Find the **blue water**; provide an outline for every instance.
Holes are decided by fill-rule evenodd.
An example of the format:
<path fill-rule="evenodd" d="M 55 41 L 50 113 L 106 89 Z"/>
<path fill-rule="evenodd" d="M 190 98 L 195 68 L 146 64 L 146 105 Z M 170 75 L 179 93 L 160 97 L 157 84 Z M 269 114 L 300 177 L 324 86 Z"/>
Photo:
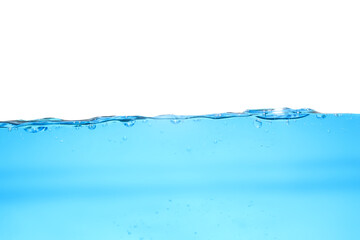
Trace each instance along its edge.
<path fill-rule="evenodd" d="M 0 240 L 7 240 L 61 240 L 67 239 L 106 240 L 191 240 L 252 240 L 272 239 L 285 240 L 360 239 L 360 114 L 321 114 L 308 109 L 293 110 L 285 109 L 281 111 L 269 110 L 252 110 L 241 113 L 230 113 L 199 116 L 161 116 L 153 118 L 139 117 L 103 117 L 80 121 L 66 121 L 58 119 L 42 119 L 34 121 L 22 121 L 0 122 Z"/>

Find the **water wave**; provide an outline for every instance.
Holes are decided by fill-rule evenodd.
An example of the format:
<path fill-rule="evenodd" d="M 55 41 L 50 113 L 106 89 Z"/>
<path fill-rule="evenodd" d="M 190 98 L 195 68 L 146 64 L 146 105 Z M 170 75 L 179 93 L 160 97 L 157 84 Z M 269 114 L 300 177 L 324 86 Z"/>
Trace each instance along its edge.
<path fill-rule="evenodd" d="M 37 126 L 62 125 L 70 125 L 77 126 L 88 125 L 92 125 L 101 123 L 117 121 L 125 123 L 140 120 L 152 119 L 165 120 L 172 120 L 177 121 L 189 119 L 218 119 L 233 118 L 254 116 L 255 117 L 267 120 L 285 120 L 302 118 L 307 116 L 310 114 L 314 114 L 318 112 L 308 108 L 298 109 L 282 108 L 284 109 L 255 109 L 247 110 L 243 112 L 231 112 L 214 114 L 200 115 L 161 115 L 153 117 L 137 116 L 104 116 L 81 120 L 67 120 L 56 118 L 45 118 L 33 120 L 20 120 L 4 121 L 0 121 L 0 128 L 25 127 Z"/>

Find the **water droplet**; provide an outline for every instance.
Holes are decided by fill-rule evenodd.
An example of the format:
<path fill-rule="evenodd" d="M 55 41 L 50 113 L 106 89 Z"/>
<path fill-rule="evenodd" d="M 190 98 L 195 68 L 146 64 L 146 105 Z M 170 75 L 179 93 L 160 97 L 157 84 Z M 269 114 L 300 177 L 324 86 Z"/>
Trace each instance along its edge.
<path fill-rule="evenodd" d="M 261 128 L 262 126 L 262 122 L 259 120 L 254 120 L 254 126 L 257 128 Z"/>
<path fill-rule="evenodd" d="M 89 126 L 88 124 L 88 129 L 93 130 L 97 127 L 96 126 L 95 124 L 90 124 Z"/>
<path fill-rule="evenodd" d="M 134 120 L 126 122 L 123 124 L 127 127 L 131 127 L 134 126 L 135 122 Z"/>
<path fill-rule="evenodd" d="M 24 131 L 31 133 L 36 133 L 40 132 L 45 131 L 49 128 L 45 127 L 27 127 L 23 129 L 26 130 Z"/>
<path fill-rule="evenodd" d="M 327 116 L 324 114 L 316 114 L 316 117 L 319 119 L 323 119 Z"/>
<path fill-rule="evenodd" d="M 172 118 L 171 123 L 176 124 L 178 124 L 182 121 L 178 119 L 173 119 Z"/>

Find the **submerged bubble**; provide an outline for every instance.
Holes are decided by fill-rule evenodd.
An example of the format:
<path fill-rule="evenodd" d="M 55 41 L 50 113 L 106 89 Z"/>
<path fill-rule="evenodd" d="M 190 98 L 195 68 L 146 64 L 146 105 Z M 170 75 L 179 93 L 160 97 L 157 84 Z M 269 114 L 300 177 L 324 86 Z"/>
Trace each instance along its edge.
<path fill-rule="evenodd" d="M 134 126 L 135 122 L 134 120 L 126 122 L 123 124 L 127 127 L 131 127 Z"/>
<path fill-rule="evenodd" d="M 179 124 L 181 121 L 182 120 L 176 119 L 171 119 L 171 123 L 175 124 Z"/>
<path fill-rule="evenodd" d="M 254 126 L 257 128 L 261 128 L 262 126 L 262 122 L 259 120 L 254 120 Z"/>
<path fill-rule="evenodd" d="M 40 132 L 45 131 L 49 128 L 45 127 L 27 127 L 23 129 L 26 130 L 24 131 L 31 133 L 36 133 Z"/>
<path fill-rule="evenodd" d="M 95 124 L 90 124 L 89 126 L 88 124 L 88 129 L 93 130 L 97 127 L 96 126 Z"/>
<path fill-rule="evenodd" d="M 316 116 L 318 119 L 322 119 L 326 118 L 326 115 L 324 114 L 316 114 Z"/>
<path fill-rule="evenodd" d="M 127 141 L 127 136 L 124 136 L 122 137 L 123 141 Z"/>

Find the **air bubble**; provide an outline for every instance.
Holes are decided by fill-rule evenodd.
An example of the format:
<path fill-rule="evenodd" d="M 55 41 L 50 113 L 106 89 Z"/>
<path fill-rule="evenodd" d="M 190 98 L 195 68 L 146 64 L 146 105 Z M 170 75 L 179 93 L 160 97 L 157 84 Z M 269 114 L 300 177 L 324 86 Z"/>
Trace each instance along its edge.
<path fill-rule="evenodd" d="M 178 119 L 173 119 L 172 118 L 171 123 L 176 124 L 178 124 L 182 121 Z"/>
<path fill-rule="evenodd" d="M 315 116 L 319 119 L 323 119 L 326 118 L 326 115 L 324 114 L 318 114 Z"/>
<path fill-rule="evenodd" d="M 262 122 L 259 120 L 254 120 L 254 126 L 257 128 L 261 128 L 262 126 Z"/>
<path fill-rule="evenodd" d="M 27 127 L 23 129 L 26 130 L 24 131 L 31 133 L 36 133 L 40 132 L 45 131 L 49 128 L 45 127 Z"/>
<path fill-rule="evenodd" d="M 127 141 L 128 137 L 127 139 L 127 136 L 123 136 L 122 140 L 123 138 L 123 141 Z"/>
<path fill-rule="evenodd" d="M 135 121 L 132 120 L 132 121 L 125 122 L 124 124 L 126 127 L 130 127 L 134 126 L 135 122 Z"/>
<path fill-rule="evenodd" d="M 88 124 L 88 129 L 93 130 L 97 127 L 96 126 L 95 124 L 90 124 L 89 126 Z"/>

